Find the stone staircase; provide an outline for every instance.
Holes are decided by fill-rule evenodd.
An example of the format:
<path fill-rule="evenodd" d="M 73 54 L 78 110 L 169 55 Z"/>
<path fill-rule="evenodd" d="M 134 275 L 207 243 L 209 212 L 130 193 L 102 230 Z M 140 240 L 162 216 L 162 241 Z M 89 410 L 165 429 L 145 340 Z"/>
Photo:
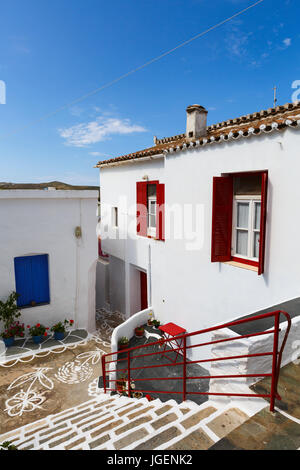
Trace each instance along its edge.
<path fill-rule="evenodd" d="M 231 404 L 225 406 L 209 400 L 200 406 L 190 401 L 178 404 L 173 399 L 163 403 L 158 399 L 150 402 L 145 398 L 139 399 L 133 399 L 116 395 L 112 396 L 99 392 L 93 399 L 71 409 L 35 422 L 0 436 L 0 442 L 10 441 L 21 450 L 148 450 L 203 450 L 208 449 L 221 439 L 250 418 L 247 410 L 235 407 Z"/>

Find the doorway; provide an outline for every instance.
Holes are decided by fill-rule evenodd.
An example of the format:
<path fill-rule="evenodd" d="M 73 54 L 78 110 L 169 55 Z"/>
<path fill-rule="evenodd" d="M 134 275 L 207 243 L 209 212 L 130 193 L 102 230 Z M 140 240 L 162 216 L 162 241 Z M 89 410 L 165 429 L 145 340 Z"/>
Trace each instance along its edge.
<path fill-rule="evenodd" d="M 141 310 L 144 310 L 148 308 L 148 298 L 147 279 L 147 273 L 141 271 L 140 274 L 140 281 L 141 299 Z"/>

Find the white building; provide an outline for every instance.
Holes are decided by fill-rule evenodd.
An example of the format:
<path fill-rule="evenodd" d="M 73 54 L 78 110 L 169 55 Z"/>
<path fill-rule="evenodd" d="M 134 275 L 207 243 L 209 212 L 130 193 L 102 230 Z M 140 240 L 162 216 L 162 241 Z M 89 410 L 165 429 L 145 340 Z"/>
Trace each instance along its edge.
<path fill-rule="evenodd" d="M 300 225 L 297 215 L 300 196 L 299 174 L 300 168 L 299 149 L 300 101 L 223 122 L 212 126 L 206 125 L 207 111 L 197 104 L 187 109 L 187 129 L 185 134 L 159 140 L 155 138 L 155 145 L 151 148 L 97 163 L 100 169 L 102 222 L 101 226 L 102 248 L 110 257 L 110 296 L 128 317 L 148 306 L 154 309 L 156 317 L 163 322 L 173 322 L 191 332 L 225 322 L 300 296 L 300 255 L 297 250 Z"/>
<path fill-rule="evenodd" d="M 95 278 L 97 258 L 96 215 L 98 200 L 98 190 L 0 190 L 0 218 L 1 222 L 0 239 L 0 300 L 5 301 L 11 292 L 16 291 L 20 296 L 17 302 L 21 308 L 21 321 L 28 325 L 40 323 L 50 327 L 57 322 L 66 319 L 74 319 L 76 327 L 95 332 Z"/>

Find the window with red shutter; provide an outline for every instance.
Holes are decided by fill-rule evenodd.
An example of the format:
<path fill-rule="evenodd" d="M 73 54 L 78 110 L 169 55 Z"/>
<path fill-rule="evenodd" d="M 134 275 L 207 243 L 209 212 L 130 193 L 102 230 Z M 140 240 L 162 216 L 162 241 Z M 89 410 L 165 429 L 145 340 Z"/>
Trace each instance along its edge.
<path fill-rule="evenodd" d="M 268 172 L 264 171 L 261 172 L 252 172 L 231 174 L 221 177 L 214 178 L 213 185 L 213 212 L 212 235 L 212 262 L 218 262 L 235 261 L 247 265 L 256 267 L 259 275 L 263 274 L 264 270 L 265 248 Z"/>
<path fill-rule="evenodd" d="M 160 181 L 151 181 L 147 182 L 137 182 L 137 234 L 141 236 L 155 238 L 164 241 L 164 223 L 165 185 L 158 182 Z"/>

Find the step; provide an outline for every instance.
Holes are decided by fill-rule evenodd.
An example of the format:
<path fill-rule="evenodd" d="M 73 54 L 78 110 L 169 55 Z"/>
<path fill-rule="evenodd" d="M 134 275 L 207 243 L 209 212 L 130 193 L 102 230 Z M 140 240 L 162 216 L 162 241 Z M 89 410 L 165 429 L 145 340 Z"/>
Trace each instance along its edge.
<path fill-rule="evenodd" d="M 78 449 L 91 450 L 106 449 L 110 450 L 183 449 L 207 449 L 214 444 L 248 417 L 242 410 L 222 408 L 208 401 L 201 405 L 188 401 L 178 405 L 174 399 L 163 403 L 159 399 L 149 402 L 146 398 L 138 399 L 107 395 L 100 393 L 89 401 L 78 406 L 21 428 L 0 437 L 0 442 L 11 440 L 19 449 L 36 450 L 74 450 Z"/>

